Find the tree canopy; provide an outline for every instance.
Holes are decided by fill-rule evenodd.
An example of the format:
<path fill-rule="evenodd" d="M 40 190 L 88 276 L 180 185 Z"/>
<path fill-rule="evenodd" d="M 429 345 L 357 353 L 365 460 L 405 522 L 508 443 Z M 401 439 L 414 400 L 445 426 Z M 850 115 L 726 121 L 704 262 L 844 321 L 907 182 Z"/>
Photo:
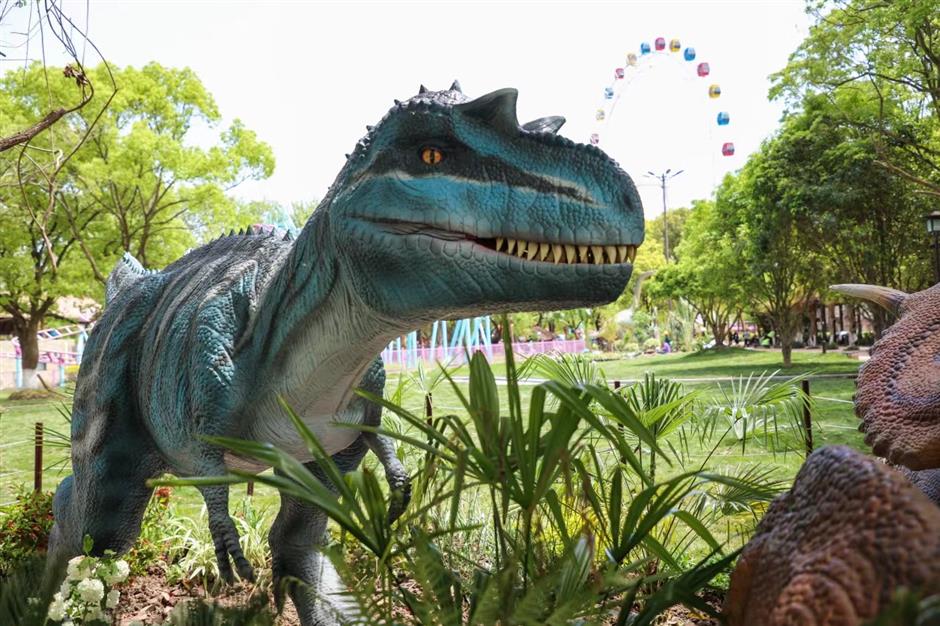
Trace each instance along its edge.
<path fill-rule="evenodd" d="M 117 89 L 114 94 L 96 93 L 89 105 L 65 115 L 60 121 L 17 148 L 0 154 L 0 306 L 13 317 L 24 352 L 24 368 L 35 368 L 35 331 L 60 295 L 102 295 L 104 281 L 117 258 L 126 250 L 150 267 L 162 267 L 196 245 L 232 228 L 247 226 L 258 218 L 259 205 L 234 201 L 226 193 L 244 180 L 268 177 L 275 167 L 272 150 L 238 119 L 221 128 L 222 117 L 211 95 L 191 69 L 167 68 L 153 62 L 140 69 L 100 66 L 87 72 L 92 83 L 104 83 L 113 76 Z M 0 136 L 5 136 L 45 110 L 53 110 L 75 99 L 73 77 L 36 63 L 21 71 L 7 72 L 0 80 Z"/>

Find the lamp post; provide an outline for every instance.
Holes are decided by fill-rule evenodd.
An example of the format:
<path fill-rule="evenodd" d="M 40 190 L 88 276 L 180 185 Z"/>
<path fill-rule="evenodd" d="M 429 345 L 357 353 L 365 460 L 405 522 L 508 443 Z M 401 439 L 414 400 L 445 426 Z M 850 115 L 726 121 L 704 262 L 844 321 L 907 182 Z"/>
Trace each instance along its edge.
<path fill-rule="evenodd" d="M 933 236 L 934 261 L 935 279 L 935 283 L 940 283 L 940 211 L 934 211 L 926 216 L 926 222 L 927 232 Z"/>
<path fill-rule="evenodd" d="M 667 181 L 681 174 L 685 170 L 679 170 L 673 173 L 670 167 L 662 173 L 658 175 L 651 171 L 648 171 L 645 176 L 654 178 L 659 180 L 662 191 L 663 215 L 664 249 L 664 255 L 668 263 L 670 258 L 670 254 L 668 233 L 667 212 L 666 189 Z M 940 227 L 940 212 L 938 212 L 938 227 Z"/>

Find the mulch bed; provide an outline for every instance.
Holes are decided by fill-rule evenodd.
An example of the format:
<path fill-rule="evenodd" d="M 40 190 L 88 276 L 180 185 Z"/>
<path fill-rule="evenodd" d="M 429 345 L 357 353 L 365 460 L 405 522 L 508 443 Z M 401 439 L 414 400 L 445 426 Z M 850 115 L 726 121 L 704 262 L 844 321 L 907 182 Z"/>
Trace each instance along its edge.
<path fill-rule="evenodd" d="M 263 592 L 267 597 L 268 606 L 274 611 L 274 598 L 266 591 L 250 583 L 240 583 L 230 586 L 222 586 L 218 593 L 208 597 L 203 586 L 198 584 L 187 586 L 180 584 L 173 586 L 168 585 L 164 574 L 159 568 L 155 568 L 147 574 L 130 579 L 127 585 L 122 586 L 116 624 L 123 626 L 134 624 L 162 624 L 177 605 L 192 600 L 208 600 L 216 602 L 222 606 L 237 606 L 247 604 L 253 596 Z M 276 621 L 279 626 L 299 626 L 299 619 L 292 603 L 287 600 L 283 611 Z"/>
<path fill-rule="evenodd" d="M 188 587 L 181 584 L 173 586 L 168 585 L 164 574 L 159 568 L 155 568 L 146 575 L 133 578 L 121 590 L 122 595 L 116 623 L 122 626 L 134 624 L 162 624 L 170 613 L 178 604 L 191 600 L 206 600 L 207 596 L 202 585 L 194 584 Z M 274 607 L 274 598 L 264 590 L 250 583 L 239 583 L 233 586 L 225 586 L 209 598 L 223 606 L 246 605 L 254 594 L 265 593 L 268 597 L 268 606 Z M 657 620 L 658 626 L 719 626 L 718 621 L 682 606 L 675 606 Z M 279 626 L 299 626 L 299 620 L 292 603 L 288 599 L 282 613 L 275 622 Z M 720 593 L 709 591 L 703 596 L 707 603 L 716 609 L 720 609 L 723 599 Z"/>

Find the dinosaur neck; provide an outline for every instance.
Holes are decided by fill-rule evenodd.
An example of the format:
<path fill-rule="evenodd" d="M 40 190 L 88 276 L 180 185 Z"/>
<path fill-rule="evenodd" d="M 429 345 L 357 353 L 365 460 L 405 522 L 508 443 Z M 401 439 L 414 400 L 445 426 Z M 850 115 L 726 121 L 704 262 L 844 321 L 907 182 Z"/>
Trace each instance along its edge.
<path fill-rule="evenodd" d="M 353 287 L 335 253 L 329 235 L 329 210 L 318 210 L 304 228 L 267 290 L 256 330 L 253 337 L 264 379 L 271 389 L 284 396 L 299 413 L 333 415 L 347 404 L 366 369 L 392 338 L 418 326 L 420 321 L 387 318 L 379 315 L 366 306 Z"/>

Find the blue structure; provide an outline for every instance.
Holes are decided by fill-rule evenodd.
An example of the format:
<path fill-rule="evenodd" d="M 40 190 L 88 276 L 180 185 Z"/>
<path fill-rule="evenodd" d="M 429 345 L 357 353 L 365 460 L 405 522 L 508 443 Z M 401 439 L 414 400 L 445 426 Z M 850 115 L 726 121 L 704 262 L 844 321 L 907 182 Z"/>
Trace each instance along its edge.
<path fill-rule="evenodd" d="M 692 47 L 687 47 L 684 51 L 683 56 L 686 61 L 693 61 L 696 57 L 696 50 Z"/>
<path fill-rule="evenodd" d="M 390 343 L 387 350 L 393 351 L 385 356 L 403 367 L 416 367 L 419 359 L 434 362 L 438 361 L 445 363 L 462 354 L 464 350 L 472 352 L 476 349 L 483 349 L 488 356 L 492 357 L 492 345 L 490 339 L 493 325 L 489 316 L 457 320 L 450 329 L 446 320 L 435 321 L 432 326 L 429 346 L 419 354 L 417 331 L 412 332 L 405 336 L 404 346 L 400 336 Z"/>
<path fill-rule="evenodd" d="M 614 95 L 614 91 L 612 87 L 606 87 L 604 91 L 604 95 L 605 99 L 612 99 Z"/>
<path fill-rule="evenodd" d="M 649 43 L 645 42 L 643 42 L 640 46 L 640 51 L 642 55 L 650 54 L 651 50 L 651 47 Z"/>
<path fill-rule="evenodd" d="M 728 112 L 721 111 L 717 115 L 717 124 L 720 126 L 724 126 L 730 124 L 730 116 Z"/>

